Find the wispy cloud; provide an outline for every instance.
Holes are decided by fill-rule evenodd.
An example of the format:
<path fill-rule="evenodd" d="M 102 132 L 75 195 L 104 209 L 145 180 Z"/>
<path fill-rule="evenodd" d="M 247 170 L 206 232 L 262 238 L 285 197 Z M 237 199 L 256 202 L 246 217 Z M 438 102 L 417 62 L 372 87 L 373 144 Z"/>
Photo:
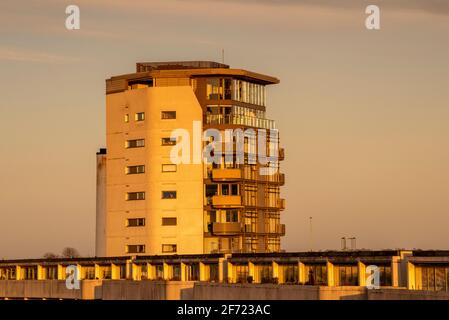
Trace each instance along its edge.
<path fill-rule="evenodd" d="M 4 47 L 0 47 L 0 61 L 10 61 L 23 62 L 46 63 L 52 63 L 56 64 L 69 63 L 79 61 L 79 59 L 75 57 L 71 57 L 59 55 L 54 54 L 46 52 L 42 52 L 34 50 L 21 49 L 17 48 Z"/>
<path fill-rule="evenodd" d="M 421 11 L 434 14 L 444 14 L 449 15 L 449 0 L 390 0 L 386 1 L 380 0 L 304 0 L 226 0 L 214 0 L 218 2 L 234 2 L 250 4 L 260 4 L 274 6 L 312 6 L 329 7 L 341 9 L 347 9 L 358 8 L 372 4 L 376 4 L 386 8 L 390 8 L 396 10 L 407 10 Z M 195 1 L 210 1 L 208 0 L 192 0 Z"/>

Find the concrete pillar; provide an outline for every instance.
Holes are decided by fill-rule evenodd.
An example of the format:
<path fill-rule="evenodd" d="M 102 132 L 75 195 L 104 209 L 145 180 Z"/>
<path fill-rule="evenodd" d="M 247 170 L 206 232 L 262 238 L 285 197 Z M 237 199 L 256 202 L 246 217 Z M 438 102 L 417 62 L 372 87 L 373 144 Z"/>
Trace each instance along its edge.
<path fill-rule="evenodd" d="M 396 257 L 392 257 L 391 268 L 391 274 L 392 280 L 391 278 L 391 283 L 393 287 L 398 287 L 399 285 L 399 257 L 397 256 L 398 257 L 394 256 Z"/>
<path fill-rule="evenodd" d="M 179 280 L 183 281 L 187 281 L 187 270 L 188 266 L 184 263 L 181 262 L 181 279 Z"/>
<path fill-rule="evenodd" d="M 155 266 L 149 263 L 147 263 L 147 276 L 148 280 L 155 280 L 156 278 L 156 271 Z"/>
<path fill-rule="evenodd" d="M 298 261 L 298 281 L 303 284 L 307 282 L 307 277 L 305 269 L 305 264 L 300 261 Z"/>
<path fill-rule="evenodd" d="M 65 280 L 66 278 L 65 269 L 63 265 L 58 264 L 57 267 L 57 279 L 60 280 Z"/>
<path fill-rule="evenodd" d="M 272 275 L 273 279 L 277 279 L 279 284 L 280 282 L 281 284 L 281 281 L 279 273 L 279 267 L 278 262 L 277 264 L 274 260 L 272 263 Z"/>
<path fill-rule="evenodd" d="M 131 263 L 132 275 L 132 280 L 137 281 L 141 280 L 141 269 L 140 265 L 134 264 L 136 263 Z"/>
<path fill-rule="evenodd" d="M 100 265 L 96 264 L 95 263 L 94 269 L 95 267 L 95 279 L 103 279 L 103 275 L 102 274 Z"/>
<path fill-rule="evenodd" d="M 409 262 L 407 264 L 407 289 L 411 290 L 415 290 L 416 289 L 415 287 L 416 283 L 415 270 L 416 269 L 414 264 Z"/>
<path fill-rule="evenodd" d="M 100 149 L 96 156 L 97 171 L 96 172 L 96 230 L 95 251 L 95 256 L 100 257 L 106 256 L 106 227 L 107 223 L 106 204 L 106 168 L 107 160 L 106 149 Z"/>
<path fill-rule="evenodd" d="M 126 263 L 126 279 L 131 280 L 133 279 L 133 265 L 132 260 L 127 260 Z"/>
<path fill-rule="evenodd" d="M 83 276 L 82 278 L 82 273 L 83 269 L 81 265 L 79 264 L 76 265 L 77 273 L 77 280 L 82 280 Z"/>
<path fill-rule="evenodd" d="M 202 281 L 207 281 L 209 277 L 209 275 L 207 273 L 208 269 L 206 265 L 202 262 L 199 262 L 199 280 Z"/>
<path fill-rule="evenodd" d="M 253 283 L 257 283 L 260 282 L 260 279 L 256 279 L 255 265 L 250 260 L 248 263 L 248 273 L 249 277 L 252 277 L 253 281 Z"/>
<path fill-rule="evenodd" d="M 226 272 L 227 270 L 226 276 L 227 282 L 230 283 L 236 283 L 236 281 L 237 281 L 235 272 L 233 264 L 229 261 L 227 261 L 225 262 L 226 268 Z"/>
<path fill-rule="evenodd" d="M 23 280 L 22 268 L 20 266 L 16 266 L 16 280 Z"/>
<path fill-rule="evenodd" d="M 358 262 L 358 285 L 363 287 L 366 286 L 366 266 L 363 262 L 359 261 Z"/>
<path fill-rule="evenodd" d="M 166 263 L 164 261 L 163 266 L 163 279 L 165 280 L 169 280 L 170 276 L 169 271 L 170 273 L 170 266 Z"/>
<path fill-rule="evenodd" d="M 219 282 L 222 283 L 224 282 L 224 279 L 227 279 L 228 272 L 229 272 L 227 268 L 227 260 L 224 259 L 226 258 L 219 258 L 218 260 L 218 264 Z"/>
<path fill-rule="evenodd" d="M 42 265 L 38 265 L 37 268 L 37 279 L 40 280 L 45 280 L 46 278 L 45 269 Z"/>
<path fill-rule="evenodd" d="M 327 266 L 327 278 L 328 286 L 335 286 L 334 275 L 334 266 L 331 262 L 327 261 L 326 268 Z"/>
<path fill-rule="evenodd" d="M 111 279 L 114 280 L 119 280 L 120 278 L 120 267 L 114 264 L 111 264 Z"/>

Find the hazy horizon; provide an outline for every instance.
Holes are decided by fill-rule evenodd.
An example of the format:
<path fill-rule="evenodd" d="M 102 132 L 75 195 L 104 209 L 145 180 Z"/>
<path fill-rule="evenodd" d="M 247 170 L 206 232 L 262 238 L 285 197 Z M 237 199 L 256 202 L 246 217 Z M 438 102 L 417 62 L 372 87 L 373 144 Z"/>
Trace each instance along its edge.
<path fill-rule="evenodd" d="M 60 253 L 64 247 L 76 247 L 82 255 L 93 256 L 95 244 L 95 152 L 105 145 L 105 79 L 114 75 L 134 72 L 136 61 L 209 60 L 221 62 L 221 50 L 225 49 L 225 64 L 277 77 L 281 82 L 268 88 L 267 117 L 276 121 L 286 156 L 281 169 L 286 175 L 286 183 L 280 195 L 286 199 L 286 210 L 281 213 L 281 222 L 286 224 L 286 235 L 281 242 L 284 250 L 291 251 L 310 250 L 309 216 L 313 217 L 312 250 L 340 249 L 340 237 L 357 237 L 357 248 L 383 249 L 394 248 L 449 249 L 449 72 L 449 5 L 435 0 L 341 1 L 339 8 L 330 0 L 239 1 L 171 0 L 136 1 L 131 4 L 120 1 L 32 1 L 0 3 L 0 78 L 1 108 L 3 116 L 0 169 L 0 258 L 37 258 L 48 252 Z M 365 27 L 365 6 L 377 3 L 381 9 L 381 31 L 368 31 Z M 71 4 L 79 5 L 81 12 L 81 30 L 68 31 L 65 27 L 65 7 Z"/>

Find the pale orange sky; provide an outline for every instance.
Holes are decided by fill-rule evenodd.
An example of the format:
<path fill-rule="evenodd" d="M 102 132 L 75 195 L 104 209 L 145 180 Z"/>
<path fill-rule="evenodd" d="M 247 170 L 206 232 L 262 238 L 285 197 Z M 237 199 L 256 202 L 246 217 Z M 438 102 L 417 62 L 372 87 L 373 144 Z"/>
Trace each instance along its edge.
<path fill-rule="evenodd" d="M 74 246 L 84 255 L 94 255 L 95 205 L 95 151 L 105 145 L 104 79 L 112 75 L 133 72 L 137 61 L 191 60 L 221 60 L 221 48 L 225 48 L 225 62 L 232 66 L 277 76 L 282 83 L 269 89 L 268 117 L 277 121 L 286 155 L 283 167 L 287 181 L 282 194 L 287 200 L 287 208 L 280 219 L 287 225 L 287 234 L 282 243 L 288 252 L 310 249 L 308 217 L 314 216 L 312 246 L 314 250 L 339 249 L 341 236 L 357 236 L 357 246 L 365 248 L 449 248 L 449 3 L 435 0 L 343 1 L 320 0 L 248 1 L 163 0 L 141 1 L 55 1 L 17 1 L 0 3 L 0 105 L 3 118 L 0 148 L 0 258 L 39 257 L 49 251 L 58 253 L 66 246 Z M 381 31 L 369 31 L 364 28 L 365 6 L 377 3 L 381 9 Z M 65 6 L 76 3 L 81 8 L 81 31 L 65 30 Z"/>

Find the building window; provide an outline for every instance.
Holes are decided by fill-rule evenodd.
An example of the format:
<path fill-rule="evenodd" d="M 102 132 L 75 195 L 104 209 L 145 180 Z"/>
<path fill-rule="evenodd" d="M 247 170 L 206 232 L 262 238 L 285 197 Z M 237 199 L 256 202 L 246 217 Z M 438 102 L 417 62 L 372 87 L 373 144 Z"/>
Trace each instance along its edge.
<path fill-rule="evenodd" d="M 221 184 L 221 195 L 239 195 L 238 184 Z"/>
<path fill-rule="evenodd" d="M 162 225 L 165 226 L 173 226 L 177 225 L 177 218 L 175 217 L 166 217 L 162 218 Z"/>
<path fill-rule="evenodd" d="M 172 119 L 176 119 L 176 111 L 162 111 L 161 115 L 161 119 L 165 120 Z"/>
<path fill-rule="evenodd" d="M 129 114 L 125 114 L 124 117 L 124 122 L 127 123 L 129 122 Z"/>
<path fill-rule="evenodd" d="M 130 201 L 131 200 L 145 200 L 145 192 L 128 192 L 126 195 L 126 200 Z"/>
<path fill-rule="evenodd" d="M 162 146 L 171 146 L 176 145 L 176 140 L 175 138 L 167 137 L 169 138 L 166 137 L 162 138 Z"/>
<path fill-rule="evenodd" d="M 162 172 L 176 172 L 177 170 L 177 165 L 175 164 L 162 164 Z"/>
<path fill-rule="evenodd" d="M 139 112 L 141 113 L 136 113 L 135 116 L 135 121 L 144 121 L 145 119 L 145 113 L 143 112 Z"/>
<path fill-rule="evenodd" d="M 162 191 L 162 199 L 176 199 L 177 197 L 177 192 L 175 191 Z"/>
<path fill-rule="evenodd" d="M 126 248 L 126 253 L 144 253 L 145 251 L 145 245 L 127 245 Z"/>
<path fill-rule="evenodd" d="M 143 139 L 135 139 L 133 140 L 127 140 L 125 146 L 127 148 L 135 148 L 144 147 L 145 145 L 145 140 Z"/>
<path fill-rule="evenodd" d="M 136 227 L 145 226 L 145 218 L 130 218 L 132 219 L 127 219 L 127 227 Z"/>
<path fill-rule="evenodd" d="M 135 166 L 127 166 L 126 169 L 126 174 L 140 174 L 145 173 L 145 165 L 137 165 Z"/>
<path fill-rule="evenodd" d="M 238 210 L 226 210 L 226 222 L 237 222 L 239 221 L 238 216 Z"/>
<path fill-rule="evenodd" d="M 162 252 L 165 253 L 176 253 L 177 251 L 177 245 L 175 244 L 162 244 Z"/>

